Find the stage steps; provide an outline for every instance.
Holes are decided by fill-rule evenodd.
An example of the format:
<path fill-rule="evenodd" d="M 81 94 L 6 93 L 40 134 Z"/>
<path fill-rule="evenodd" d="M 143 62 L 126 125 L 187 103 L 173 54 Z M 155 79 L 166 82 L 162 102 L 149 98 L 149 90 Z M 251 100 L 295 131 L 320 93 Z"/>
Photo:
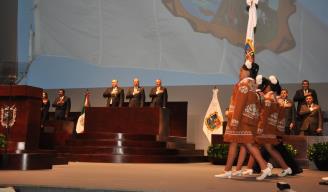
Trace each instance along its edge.
<path fill-rule="evenodd" d="M 0 170 L 33 170 L 48 169 L 52 169 L 52 166 L 55 159 L 54 151 L 36 150 L 34 151 L 22 151 L 18 153 L 16 152 L 10 152 L 6 153 L 2 151 L 0 151 Z"/>
<path fill-rule="evenodd" d="M 75 162 L 99 162 L 122 163 L 178 163 L 199 162 L 203 162 L 207 161 L 203 150 L 195 150 L 195 145 L 186 143 L 186 138 L 180 137 L 168 137 L 167 141 L 158 141 L 157 136 L 156 135 L 123 133 L 110 133 L 103 131 L 94 131 L 86 133 L 80 134 L 70 138 L 66 141 L 65 145 L 60 146 L 56 146 L 57 156 L 57 161 L 65 162 L 64 160 Z"/>

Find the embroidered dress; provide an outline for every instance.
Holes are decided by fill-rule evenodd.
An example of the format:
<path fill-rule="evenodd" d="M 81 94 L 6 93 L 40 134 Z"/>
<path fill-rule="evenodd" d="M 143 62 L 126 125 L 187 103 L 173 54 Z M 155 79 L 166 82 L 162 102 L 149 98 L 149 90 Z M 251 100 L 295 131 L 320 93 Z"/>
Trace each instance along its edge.
<path fill-rule="evenodd" d="M 284 103 L 285 102 L 283 98 L 282 100 L 279 96 L 275 97 L 277 98 L 278 104 L 278 112 L 277 125 L 276 132 L 277 136 L 283 136 L 285 134 L 286 118 L 285 112 L 286 114 L 286 109 Z"/>
<path fill-rule="evenodd" d="M 255 81 L 251 78 L 245 78 L 234 86 L 229 108 L 228 115 L 228 121 L 226 130 L 224 136 L 224 142 L 249 143 L 253 143 L 257 128 L 259 117 L 259 97 L 256 92 L 256 88 Z"/>
<path fill-rule="evenodd" d="M 278 143 L 277 136 L 277 124 L 279 111 L 278 104 L 276 97 L 273 91 L 270 91 L 264 95 L 264 100 L 261 104 L 260 114 L 257 132 L 256 141 L 257 143 L 261 144 L 265 144 L 269 143 L 270 144 L 276 144 Z"/>

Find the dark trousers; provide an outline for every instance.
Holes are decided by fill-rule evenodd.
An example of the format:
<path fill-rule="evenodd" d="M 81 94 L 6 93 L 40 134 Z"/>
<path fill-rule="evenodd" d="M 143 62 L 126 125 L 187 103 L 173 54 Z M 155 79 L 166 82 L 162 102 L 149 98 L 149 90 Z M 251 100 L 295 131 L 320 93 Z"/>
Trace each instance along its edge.
<path fill-rule="evenodd" d="M 65 120 L 66 119 L 65 116 L 65 110 L 55 110 L 55 120 Z"/>
<path fill-rule="evenodd" d="M 292 175 L 295 175 L 303 172 L 302 168 L 299 165 L 295 160 L 289 153 L 286 149 L 282 142 L 278 143 L 280 144 L 274 145 L 274 147 L 281 155 L 288 166 L 289 167 L 292 169 Z M 262 157 L 267 161 L 269 161 L 270 157 L 270 154 L 266 151 L 264 147 L 262 147 L 261 150 Z M 259 173 L 261 172 L 261 170 L 258 164 L 256 163 L 253 167 L 254 172 Z"/>

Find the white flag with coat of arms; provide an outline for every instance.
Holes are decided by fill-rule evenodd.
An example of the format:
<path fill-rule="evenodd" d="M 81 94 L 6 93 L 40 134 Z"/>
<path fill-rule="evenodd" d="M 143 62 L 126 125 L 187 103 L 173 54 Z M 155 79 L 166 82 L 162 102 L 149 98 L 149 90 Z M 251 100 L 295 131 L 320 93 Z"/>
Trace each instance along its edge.
<path fill-rule="evenodd" d="M 220 104 L 218 98 L 218 94 L 219 90 L 216 88 L 212 89 L 213 93 L 212 99 L 205 116 L 203 124 L 203 131 L 207 138 L 209 142 L 210 144 L 211 142 L 211 135 L 214 134 L 223 134 L 223 118 L 221 109 Z"/>

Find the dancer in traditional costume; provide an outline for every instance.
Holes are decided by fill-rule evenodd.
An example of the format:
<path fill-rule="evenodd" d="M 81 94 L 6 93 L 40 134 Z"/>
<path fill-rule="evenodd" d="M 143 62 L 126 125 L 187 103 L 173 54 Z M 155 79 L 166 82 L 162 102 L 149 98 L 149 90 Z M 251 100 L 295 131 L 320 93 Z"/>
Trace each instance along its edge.
<path fill-rule="evenodd" d="M 262 174 L 255 179 L 262 180 L 269 175 L 271 175 L 272 165 L 263 159 L 259 150 L 254 144 L 255 140 L 255 134 L 256 134 L 259 117 L 259 104 L 260 106 L 259 98 L 256 92 L 256 86 L 254 78 L 257 75 L 259 68 L 257 64 L 246 61 L 244 65 L 240 69 L 240 73 L 239 77 L 240 81 L 234 85 L 233 92 L 230 103 L 228 114 L 228 122 L 226 130 L 224 136 L 224 141 L 230 143 L 229 148 L 228 156 L 224 172 L 223 174 L 215 175 L 215 177 L 222 178 L 231 178 L 232 174 L 232 166 L 236 156 L 238 144 L 242 145 L 249 151 L 259 164 L 262 170 Z"/>
<path fill-rule="evenodd" d="M 272 76 L 268 79 L 260 75 L 256 79 L 258 85 L 263 95 L 264 100 L 261 103 L 260 115 L 256 139 L 256 143 L 264 147 L 273 159 L 276 160 L 283 170 L 278 176 L 282 177 L 292 174 L 292 170 L 286 163 L 280 153 L 272 146 L 280 143 L 281 139 L 279 139 L 284 133 L 284 116 L 281 114 L 285 112 L 279 107 L 279 106 L 276 94 L 280 92 L 281 88 L 276 77 Z M 243 175 L 252 174 L 253 170 L 254 160 L 251 155 L 248 162 L 248 169 L 242 172 Z"/>

